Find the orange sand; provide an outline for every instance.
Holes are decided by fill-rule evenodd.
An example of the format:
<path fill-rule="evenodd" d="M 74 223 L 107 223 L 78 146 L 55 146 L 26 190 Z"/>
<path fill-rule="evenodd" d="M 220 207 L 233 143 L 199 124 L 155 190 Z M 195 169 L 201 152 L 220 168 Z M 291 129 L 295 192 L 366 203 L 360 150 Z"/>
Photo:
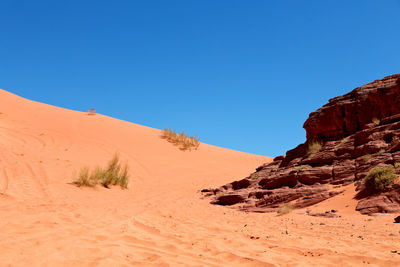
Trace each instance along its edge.
<path fill-rule="evenodd" d="M 356 266 L 369 265 L 388 266 L 400 266 L 400 254 L 390 252 L 394 250 L 400 251 L 400 225 L 392 223 L 394 216 L 378 217 L 365 217 L 354 212 L 354 186 L 348 186 L 345 193 L 320 204 L 310 208 L 313 212 L 336 208 L 343 217 L 330 219 L 306 216 L 303 210 L 296 210 L 284 217 L 273 214 L 245 213 L 230 208 L 210 205 L 208 199 L 202 199 L 199 189 L 215 187 L 246 176 L 262 163 L 270 161 L 270 158 L 224 149 L 202 143 L 197 151 L 183 152 L 159 137 L 161 131 L 100 115 L 93 116 L 27 100 L 0 90 L 0 194 L 0 261 L 0 266 L 175 266 Z M 118 151 L 123 161 L 127 159 L 131 172 L 131 184 L 129 190 L 97 188 L 78 188 L 70 184 L 73 172 L 85 165 L 92 166 L 105 164 Z"/>

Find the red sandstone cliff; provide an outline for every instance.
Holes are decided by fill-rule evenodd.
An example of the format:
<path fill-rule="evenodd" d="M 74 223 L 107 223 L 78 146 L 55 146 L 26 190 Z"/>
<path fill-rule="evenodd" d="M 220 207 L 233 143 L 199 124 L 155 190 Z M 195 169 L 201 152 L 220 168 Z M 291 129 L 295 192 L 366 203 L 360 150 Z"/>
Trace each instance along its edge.
<path fill-rule="evenodd" d="M 311 114 L 304 124 L 307 138 L 306 142 L 287 152 L 285 156 L 276 157 L 272 163 L 258 167 L 255 172 L 242 180 L 233 182 L 216 189 L 203 190 L 208 196 L 212 196 L 214 204 L 227 205 L 242 203 L 240 209 L 263 212 L 273 211 L 289 201 L 296 208 L 309 206 L 339 194 L 340 190 L 330 191 L 329 184 L 340 186 L 355 183 L 359 185 L 370 169 L 379 165 L 400 163 L 400 74 L 396 74 L 355 89 L 349 93 L 332 99 L 325 105 Z M 400 211 L 400 182 L 382 192 L 364 196 L 360 194 L 357 210 L 364 214 L 383 212 L 391 213 Z"/>

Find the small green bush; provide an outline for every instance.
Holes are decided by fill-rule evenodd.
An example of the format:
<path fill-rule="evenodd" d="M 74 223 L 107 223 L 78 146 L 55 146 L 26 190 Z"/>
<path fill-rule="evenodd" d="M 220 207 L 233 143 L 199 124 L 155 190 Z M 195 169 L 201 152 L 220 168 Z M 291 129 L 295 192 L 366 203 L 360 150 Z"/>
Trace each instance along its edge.
<path fill-rule="evenodd" d="M 381 191 L 385 189 L 387 187 L 393 184 L 397 178 L 394 167 L 391 165 L 386 165 L 384 166 L 380 166 L 372 168 L 364 179 L 364 184 L 365 188 L 370 190 L 377 191 Z"/>
<path fill-rule="evenodd" d="M 129 180 L 128 165 L 126 164 L 122 166 L 119 160 L 119 156 L 116 154 L 108 163 L 107 167 L 104 169 L 100 167 L 96 167 L 91 173 L 88 167 L 83 167 L 80 171 L 78 176 L 73 183 L 78 186 L 84 186 L 95 187 L 98 183 L 105 187 L 108 188 L 113 185 L 119 185 L 123 189 L 128 188 Z"/>

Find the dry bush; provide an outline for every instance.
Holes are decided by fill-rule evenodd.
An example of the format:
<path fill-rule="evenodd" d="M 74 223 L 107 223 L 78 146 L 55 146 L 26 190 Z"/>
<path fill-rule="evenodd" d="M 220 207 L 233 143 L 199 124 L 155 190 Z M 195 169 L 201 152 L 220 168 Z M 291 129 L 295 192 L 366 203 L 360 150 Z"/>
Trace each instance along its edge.
<path fill-rule="evenodd" d="M 375 125 L 379 125 L 380 123 L 380 119 L 376 117 L 374 117 L 373 119 L 372 117 L 372 121 Z"/>
<path fill-rule="evenodd" d="M 368 162 L 371 158 L 372 157 L 371 154 L 366 154 L 361 158 L 366 162 Z"/>
<path fill-rule="evenodd" d="M 387 187 L 393 184 L 397 178 L 396 171 L 395 173 L 395 168 L 391 165 L 386 165 L 384 166 L 378 166 L 371 169 L 368 174 L 363 180 L 365 188 L 370 190 L 377 191 L 381 191 L 385 189 Z"/>
<path fill-rule="evenodd" d="M 341 144 L 345 143 L 345 142 L 349 141 L 350 137 L 348 136 L 344 138 L 343 138 L 340 143 Z"/>
<path fill-rule="evenodd" d="M 107 167 L 103 169 L 104 168 L 98 167 L 94 168 L 90 173 L 89 167 L 83 167 L 80 171 L 78 177 L 74 180 L 73 184 L 79 186 L 87 186 L 94 187 L 99 184 L 107 188 L 113 185 L 119 185 L 123 189 L 128 188 L 129 180 L 128 164 L 121 165 L 119 157 L 116 153 L 113 158 L 109 161 Z"/>
<path fill-rule="evenodd" d="M 176 133 L 176 131 L 172 130 L 169 128 L 165 128 L 162 132 L 161 137 L 172 143 L 177 146 L 182 150 L 190 150 L 194 149 L 196 150 L 199 146 L 200 144 L 199 139 L 196 135 L 192 136 L 187 136 L 183 130 L 182 133 Z"/>
<path fill-rule="evenodd" d="M 80 169 L 78 176 L 73 183 L 79 187 L 84 186 L 94 187 L 96 184 L 93 179 L 92 175 L 90 173 L 89 168 L 85 166 Z"/>
<path fill-rule="evenodd" d="M 250 177 L 250 179 L 256 179 L 260 176 L 256 173 L 253 173 Z"/>
<path fill-rule="evenodd" d="M 279 208 L 277 212 L 279 214 L 277 215 L 282 215 L 290 213 L 292 210 L 293 212 L 294 207 L 292 205 L 288 204 L 285 204 Z"/>
<path fill-rule="evenodd" d="M 309 166 L 307 165 L 300 165 L 298 166 L 297 166 L 294 168 L 298 171 L 304 170 L 309 168 Z"/>
<path fill-rule="evenodd" d="M 323 144 L 321 141 L 313 140 L 315 141 L 312 141 L 308 143 L 307 152 L 308 155 L 311 155 L 317 152 L 322 148 Z"/>

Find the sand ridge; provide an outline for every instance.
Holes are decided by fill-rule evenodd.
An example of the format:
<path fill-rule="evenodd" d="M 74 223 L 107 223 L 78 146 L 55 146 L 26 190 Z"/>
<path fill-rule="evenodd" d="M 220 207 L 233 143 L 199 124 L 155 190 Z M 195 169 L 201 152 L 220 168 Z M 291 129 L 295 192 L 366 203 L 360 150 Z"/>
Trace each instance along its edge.
<path fill-rule="evenodd" d="M 336 208 L 342 217 L 330 219 L 307 216 L 304 210 L 297 210 L 288 215 L 246 213 L 224 207 L 210 205 L 207 199 L 203 199 L 199 190 L 220 185 L 246 176 L 262 163 L 269 162 L 271 158 L 244 153 L 205 144 L 201 144 L 197 151 L 183 152 L 161 138 L 159 130 L 119 120 L 98 114 L 93 116 L 28 100 L 0 89 L 0 194 L 0 225 L 0 266 L 62 266 L 66 265 L 81 266 L 318 266 L 360 266 L 364 265 L 393 266 L 400 265 L 400 255 L 391 251 L 399 250 L 400 226 L 392 223 L 394 216 L 378 217 L 367 217 L 354 212 L 352 197 L 355 189 L 348 185 L 345 193 L 310 208 L 313 212 Z M 78 188 L 70 184 L 72 180 L 72 174 L 82 166 L 104 165 L 116 151 L 129 164 L 131 172 L 131 184 L 129 190 L 97 188 Z"/>

